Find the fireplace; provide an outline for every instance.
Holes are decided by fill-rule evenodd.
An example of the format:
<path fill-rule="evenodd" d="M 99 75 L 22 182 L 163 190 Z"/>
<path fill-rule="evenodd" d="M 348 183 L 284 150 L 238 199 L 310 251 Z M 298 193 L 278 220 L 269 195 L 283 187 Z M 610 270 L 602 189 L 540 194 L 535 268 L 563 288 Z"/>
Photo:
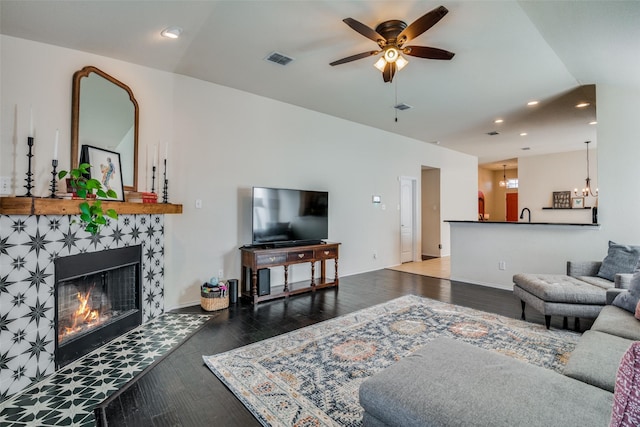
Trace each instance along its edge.
<path fill-rule="evenodd" d="M 141 245 L 120 248 L 57 258 L 55 262 L 55 332 L 56 336 L 55 357 L 56 369 L 66 365 L 128 331 L 142 323 L 141 294 Z"/>

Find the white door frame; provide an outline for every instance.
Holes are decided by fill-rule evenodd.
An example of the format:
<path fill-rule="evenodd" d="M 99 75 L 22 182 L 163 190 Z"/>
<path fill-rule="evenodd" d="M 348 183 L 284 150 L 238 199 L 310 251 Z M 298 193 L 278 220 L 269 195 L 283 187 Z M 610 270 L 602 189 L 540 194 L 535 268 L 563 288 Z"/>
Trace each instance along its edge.
<path fill-rule="evenodd" d="M 400 241 L 400 259 L 401 263 L 406 262 L 412 262 L 416 261 L 417 238 L 418 234 L 417 196 L 417 178 L 408 176 L 399 176 L 399 201 L 400 199 L 399 210 L 400 233 L 399 237 Z M 405 262 L 402 257 L 402 230 L 403 226 L 402 222 L 403 214 L 403 209 L 410 209 L 410 215 L 412 223 L 411 232 L 411 260 Z M 410 206 L 403 206 L 403 202 L 401 193 L 402 191 L 402 186 L 404 181 L 409 181 L 411 185 L 411 197 Z"/>

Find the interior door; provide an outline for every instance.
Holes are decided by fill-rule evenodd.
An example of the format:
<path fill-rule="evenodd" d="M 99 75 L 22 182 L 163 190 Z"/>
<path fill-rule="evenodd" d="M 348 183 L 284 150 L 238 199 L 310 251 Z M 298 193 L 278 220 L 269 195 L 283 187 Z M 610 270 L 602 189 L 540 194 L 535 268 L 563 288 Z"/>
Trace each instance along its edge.
<path fill-rule="evenodd" d="M 506 222 L 518 222 L 518 193 L 506 193 Z"/>
<path fill-rule="evenodd" d="M 400 221 L 401 263 L 414 261 L 415 247 L 415 186 L 416 180 L 409 178 L 400 178 Z"/>

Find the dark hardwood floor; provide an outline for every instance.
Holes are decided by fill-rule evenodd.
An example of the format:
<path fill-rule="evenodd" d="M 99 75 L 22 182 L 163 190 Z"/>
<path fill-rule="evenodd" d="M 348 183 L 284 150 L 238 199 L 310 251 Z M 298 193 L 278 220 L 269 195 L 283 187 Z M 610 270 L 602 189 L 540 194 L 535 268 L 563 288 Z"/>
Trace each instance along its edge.
<path fill-rule="evenodd" d="M 341 278 L 339 290 L 325 289 L 318 292 L 262 303 L 255 307 L 247 303 L 239 303 L 219 312 L 199 331 L 178 348 L 103 405 L 105 417 L 109 426 L 257 426 L 260 425 L 249 412 L 203 363 L 202 356 L 219 353 L 387 301 L 409 293 L 516 318 L 521 314 L 520 301 L 509 291 L 427 277 L 389 270 L 380 270 Z M 543 325 L 544 317 L 532 310 L 526 310 L 527 320 Z M 186 313 L 205 313 L 199 305 L 175 311 Z M 562 327 L 562 318 L 552 318 L 552 327 Z M 592 322 L 582 321 L 582 328 L 590 327 Z"/>

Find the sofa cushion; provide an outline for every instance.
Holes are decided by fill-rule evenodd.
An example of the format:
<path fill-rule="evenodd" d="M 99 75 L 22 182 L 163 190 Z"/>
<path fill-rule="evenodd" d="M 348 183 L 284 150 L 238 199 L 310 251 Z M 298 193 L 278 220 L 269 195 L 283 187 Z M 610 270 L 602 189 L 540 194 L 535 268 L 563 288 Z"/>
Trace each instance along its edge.
<path fill-rule="evenodd" d="M 622 361 L 619 367 L 615 386 L 614 401 L 610 424 L 610 427 L 631 427 L 640 425 L 640 342 L 634 342 L 623 356 Z"/>
<path fill-rule="evenodd" d="M 365 411 L 364 424 L 410 427 L 408 426 L 546 426 L 604 426 L 610 421 L 613 394 L 562 375 L 554 371 L 529 364 L 501 354 L 480 348 L 464 342 L 447 338 L 436 338 L 414 353 L 364 381 L 359 390 L 360 403 Z"/>
<path fill-rule="evenodd" d="M 615 287 L 615 283 L 607 279 L 595 276 L 577 276 L 577 278 L 591 285 L 596 286 L 603 289 L 610 289 Z"/>
<path fill-rule="evenodd" d="M 600 287 L 591 285 L 577 278 L 565 275 L 544 274 L 522 273 L 513 275 L 513 281 L 516 285 L 544 301 L 560 303 L 581 304 L 593 304 L 604 305 L 606 300 L 606 291 Z"/>
<path fill-rule="evenodd" d="M 617 244 L 609 240 L 608 254 L 604 259 L 598 272 L 598 276 L 609 280 L 614 281 L 616 273 L 632 273 L 634 270 L 640 258 L 640 246 L 625 245 Z"/>
<path fill-rule="evenodd" d="M 598 331 L 618 336 L 624 338 L 636 341 L 640 341 L 640 321 L 635 318 L 633 313 L 612 305 L 608 305 L 603 307 L 600 313 L 592 325 L 591 330 Z"/>
<path fill-rule="evenodd" d="M 629 347 L 635 341 L 600 332 L 589 330 L 584 333 L 580 339 L 576 347 L 572 352 L 569 360 L 564 370 L 564 374 L 570 377 L 606 390 L 613 393 L 616 381 L 616 376 L 621 359 Z"/>

